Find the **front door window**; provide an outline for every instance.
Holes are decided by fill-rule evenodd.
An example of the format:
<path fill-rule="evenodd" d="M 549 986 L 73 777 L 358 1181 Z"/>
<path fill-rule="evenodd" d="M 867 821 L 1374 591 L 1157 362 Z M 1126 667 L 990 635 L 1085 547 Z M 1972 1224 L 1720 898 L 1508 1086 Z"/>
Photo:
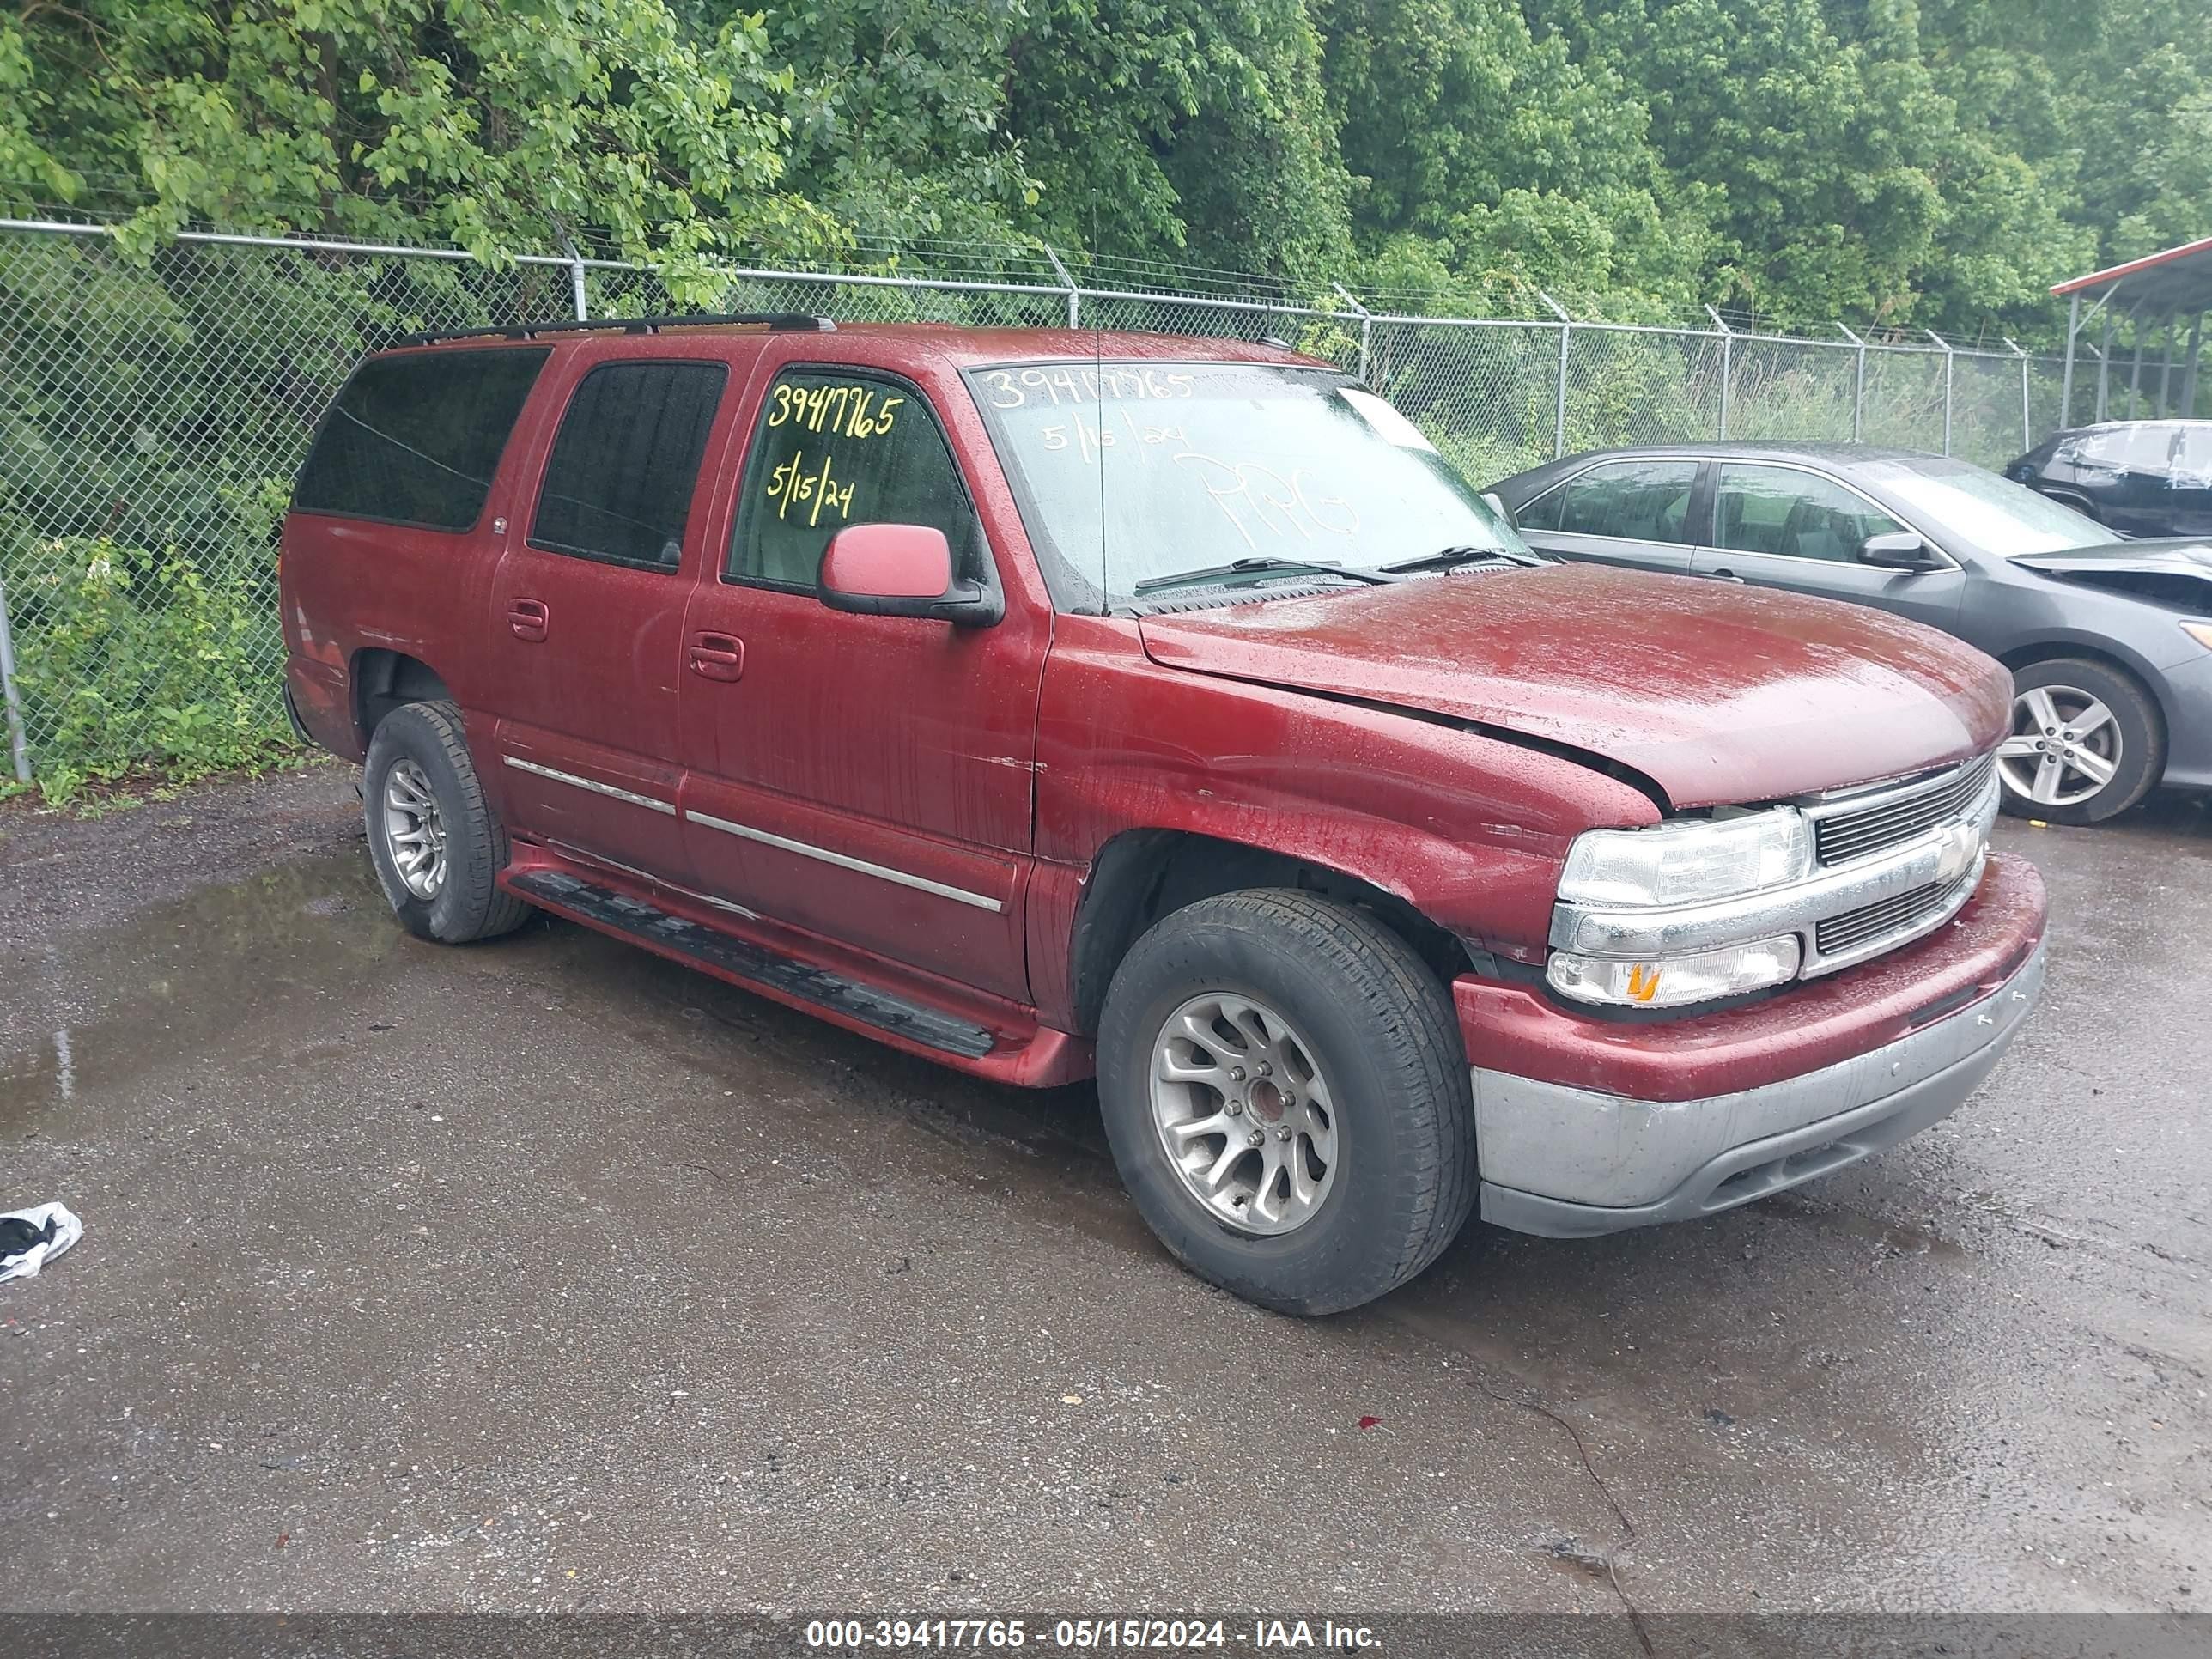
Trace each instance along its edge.
<path fill-rule="evenodd" d="M 1721 549 L 1837 563 L 1856 563 L 1868 538 L 1904 529 L 1893 519 L 1851 490 L 1820 475 L 1793 468 L 1731 463 L 1720 470 L 1716 545 Z"/>

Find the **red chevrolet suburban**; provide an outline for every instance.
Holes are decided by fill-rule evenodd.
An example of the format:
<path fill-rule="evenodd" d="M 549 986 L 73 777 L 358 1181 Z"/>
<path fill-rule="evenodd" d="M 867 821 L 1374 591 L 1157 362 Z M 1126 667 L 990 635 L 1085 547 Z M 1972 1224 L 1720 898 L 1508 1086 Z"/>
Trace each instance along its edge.
<path fill-rule="evenodd" d="M 1230 340 L 831 324 L 781 314 L 556 324 L 414 339 L 362 363 L 323 421 L 285 522 L 281 582 L 289 707 L 311 738 L 363 766 L 368 848 L 398 918 L 418 936 L 457 944 L 506 933 L 541 908 L 908 1051 L 1012 1085 L 1060 1085 L 1093 1073 L 1116 1164 L 1146 1220 L 1197 1273 L 1273 1309 L 1320 1314 L 1380 1296 L 1430 1264 L 1468 1218 L 1558 1237 L 1709 1214 L 1834 1170 L 1948 1115 L 1987 1076 L 2042 988 L 2045 894 L 2031 866 L 1987 850 L 2011 684 L 1994 661 L 1936 632 L 1863 608 L 1535 556 L 1394 407 L 1327 364 Z"/>

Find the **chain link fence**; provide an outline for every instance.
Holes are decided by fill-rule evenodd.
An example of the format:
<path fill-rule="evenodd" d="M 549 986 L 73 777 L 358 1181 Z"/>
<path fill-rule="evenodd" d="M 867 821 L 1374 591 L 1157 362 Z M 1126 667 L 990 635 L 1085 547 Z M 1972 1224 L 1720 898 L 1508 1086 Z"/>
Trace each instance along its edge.
<path fill-rule="evenodd" d="M 276 588 L 276 531 L 316 421 L 355 362 L 407 333 L 566 317 L 665 314 L 680 310 L 653 272 L 604 261 L 541 256 L 491 267 L 453 251 L 188 234 L 141 263 L 123 256 L 105 228 L 0 222 L 0 669 L 13 775 L 56 794 L 147 768 L 177 774 L 260 763 L 285 744 Z M 841 319 L 1149 331 L 1280 343 L 1341 365 L 1398 404 L 1478 483 L 1580 448 L 1724 437 L 1863 440 L 2001 463 L 2060 423 L 2057 360 L 1915 343 L 1827 340 L 1590 322 L 1413 316 L 1369 311 L 1341 288 L 1334 306 L 1255 289 L 1247 278 L 1085 258 L 1075 274 L 1048 251 L 1005 256 L 993 273 L 747 270 L 735 274 L 718 310 L 815 312 Z M 2072 415 L 2086 419 L 2095 393 L 2084 376 Z"/>

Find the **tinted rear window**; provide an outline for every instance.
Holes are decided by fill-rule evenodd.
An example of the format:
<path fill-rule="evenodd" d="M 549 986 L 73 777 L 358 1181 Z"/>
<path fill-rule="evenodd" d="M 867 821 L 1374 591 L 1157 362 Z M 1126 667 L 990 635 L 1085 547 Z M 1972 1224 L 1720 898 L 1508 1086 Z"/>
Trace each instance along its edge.
<path fill-rule="evenodd" d="M 509 436 L 549 351 L 544 348 L 432 351 L 370 359 L 352 374 L 326 416 L 295 483 L 293 509 L 461 532 L 475 525 Z"/>
<path fill-rule="evenodd" d="M 609 364 L 592 369 L 580 383 L 561 423 L 546 468 L 530 538 L 532 546 L 611 562 L 672 569 L 676 568 L 706 443 L 727 374 L 724 364 L 691 362 Z"/>

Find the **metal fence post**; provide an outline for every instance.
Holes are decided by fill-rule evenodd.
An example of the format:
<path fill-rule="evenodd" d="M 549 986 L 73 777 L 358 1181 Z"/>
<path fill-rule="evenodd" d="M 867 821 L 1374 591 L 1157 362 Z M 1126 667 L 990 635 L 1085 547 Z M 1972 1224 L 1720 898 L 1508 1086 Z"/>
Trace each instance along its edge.
<path fill-rule="evenodd" d="M 1072 331 L 1080 328 L 1079 289 L 1075 281 L 1055 252 L 1050 246 L 1041 241 L 1039 245 L 1066 291 L 1066 325 Z"/>
<path fill-rule="evenodd" d="M 1852 442 L 1863 441 L 1864 402 L 1868 356 L 1867 345 L 1864 340 L 1839 321 L 1835 325 L 1856 346 L 1856 367 L 1853 409 Z"/>
<path fill-rule="evenodd" d="M 2028 354 L 2008 337 L 2003 337 L 2004 342 L 2020 358 L 2021 374 L 2021 408 L 2023 440 L 2022 446 L 2023 453 L 2034 447 L 2032 427 L 2030 370 L 2031 363 Z"/>
<path fill-rule="evenodd" d="M 1709 303 L 1705 307 L 1722 339 L 1722 362 L 1718 405 L 1717 437 L 1723 441 L 1727 440 L 1732 384 L 1732 349 L 1733 334 L 1715 307 Z"/>
<path fill-rule="evenodd" d="M 1361 331 L 1358 376 L 1363 384 L 1370 385 L 1372 316 L 1370 313 L 1341 283 L 1333 282 L 1331 286 L 1340 299 L 1361 318 Z"/>
<path fill-rule="evenodd" d="M 1547 292 L 1538 289 L 1537 295 L 1559 320 L 1559 331 L 1555 401 L 1554 459 L 1560 459 L 1565 454 L 1566 405 L 1568 363 L 1572 323 L 1568 313 Z"/>
<path fill-rule="evenodd" d="M 588 307 L 585 264 L 580 252 L 571 240 L 564 234 L 562 238 L 563 248 L 568 257 L 574 319 L 580 321 L 588 320 Z"/>
<path fill-rule="evenodd" d="M 2194 419 L 2197 386 L 2201 340 L 2205 313 L 2200 310 L 2193 319 L 2188 339 L 2181 393 L 2181 419 Z"/>
<path fill-rule="evenodd" d="M 2145 343 L 2140 305 L 2130 314 L 2131 332 L 2135 337 L 2129 389 L 2128 420 L 2138 419 L 2138 407 Z"/>
<path fill-rule="evenodd" d="M 2099 374 L 2094 418 L 2100 424 L 2107 418 L 2110 386 L 2110 356 L 2113 341 L 2115 311 L 2108 303 L 2106 307 L 2102 343 L 2098 349 Z"/>
<path fill-rule="evenodd" d="M 2063 373 L 2059 428 L 2063 429 L 2070 424 L 2072 396 L 2077 340 L 2081 325 L 2081 295 L 2078 290 L 2070 296 L 2067 334 L 2067 346 Z"/>
<path fill-rule="evenodd" d="M 1932 330 L 1923 330 L 1944 353 L 1943 433 L 1942 453 L 1947 457 L 1951 454 L 1953 444 L 1954 382 L 1954 349 Z"/>
<path fill-rule="evenodd" d="M 31 781 L 25 726 L 15 679 L 15 666 L 4 585 L 0 580 L 0 701 L 3 701 L 15 776 L 18 782 L 27 784 Z"/>

